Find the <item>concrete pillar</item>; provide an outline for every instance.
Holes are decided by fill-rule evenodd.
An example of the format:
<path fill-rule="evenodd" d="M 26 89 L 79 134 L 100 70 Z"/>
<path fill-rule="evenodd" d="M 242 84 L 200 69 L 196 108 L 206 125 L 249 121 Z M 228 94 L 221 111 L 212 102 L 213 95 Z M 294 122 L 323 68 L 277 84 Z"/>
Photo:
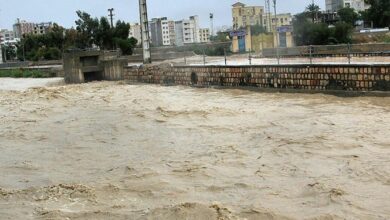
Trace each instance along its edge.
<path fill-rule="evenodd" d="M 4 63 L 3 62 L 3 56 L 2 47 L 0 43 L 0 64 Z"/>
<path fill-rule="evenodd" d="M 141 31 L 142 42 L 143 50 L 143 60 L 145 64 L 150 63 L 151 63 L 150 41 L 149 31 L 148 18 L 147 11 L 147 7 L 146 0 L 139 0 L 140 17 Z"/>

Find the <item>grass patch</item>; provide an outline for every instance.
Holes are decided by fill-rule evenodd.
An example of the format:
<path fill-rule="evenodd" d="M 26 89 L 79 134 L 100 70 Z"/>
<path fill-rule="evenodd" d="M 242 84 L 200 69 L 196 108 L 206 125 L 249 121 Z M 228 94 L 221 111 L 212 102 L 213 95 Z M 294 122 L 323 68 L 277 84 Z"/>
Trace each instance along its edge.
<path fill-rule="evenodd" d="M 46 72 L 39 70 L 18 69 L 3 69 L 5 70 L 0 70 L 0 77 L 22 78 L 46 78 L 55 77 L 56 74 L 54 73 Z"/>

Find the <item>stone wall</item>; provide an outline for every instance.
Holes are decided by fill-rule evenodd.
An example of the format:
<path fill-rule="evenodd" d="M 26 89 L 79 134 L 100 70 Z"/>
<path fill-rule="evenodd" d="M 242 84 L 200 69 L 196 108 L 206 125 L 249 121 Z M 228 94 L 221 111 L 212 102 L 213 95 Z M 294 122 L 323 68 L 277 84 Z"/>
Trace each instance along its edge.
<path fill-rule="evenodd" d="M 278 66 L 274 65 L 260 66 L 172 66 L 168 65 L 162 66 L 126 67 L 124 71 L 124 79 L 130 82 L 148 83 L 170 85 L 218 86 L 226 86 L 235 87 L 242 86 L 264 88 L 293 89 L 308 90 L 338 90 L 361 91 L 390 91 L 390 64 L 374 65 L 340 65 L 284 65 Z"/>

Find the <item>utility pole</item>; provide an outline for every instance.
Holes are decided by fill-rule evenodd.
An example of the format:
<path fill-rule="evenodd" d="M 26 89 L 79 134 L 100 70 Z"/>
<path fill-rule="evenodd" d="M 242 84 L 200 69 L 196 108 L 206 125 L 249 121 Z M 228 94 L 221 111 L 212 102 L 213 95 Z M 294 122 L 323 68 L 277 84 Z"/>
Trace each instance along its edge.
<path fill-rule="evenodd" d="M 276 0 L 273 0 L 274 10 L 275 25 L 275 29 L 276 45 L 276 49 L 277 59 L 278 65 L 280 64 L 279 51 L 279 38 L 277 30 L 278 23 L 277 16 L 276 4 Z"/>
<path fill-rule="evenodd" d="M 111 28 L 114 28 L 113 19 L 114 13 L 113 15 L 114 8 L 109 8 L 111 9 L 108 9 L 110 20 L 111 24 Z"/>
<path fill-rule="evenodd" d="M 143 60 L 144 64 L 147 64 L 152 62 L 151 58 L 150 45 L 149 25 L 148 22 L 147 7 L 146 0 L 139 0 L 140 19 L 141 29 L 142 40 L 143 52 Z"/>
<path fill-rule="evenodd" d="M 210 32 L 210 41 L 214 35 L 214 14 L 212 13 L 210 13 L 210 29 L 211 27 Z"/>
<path fill-rule="evenodd" d="M 272 31 L 271 13 L 270 4 L 270 0 L 265 0 L 265 7 L 266 17 L 268 25 L 266 25 L 267 27 L 267 31 L 270 32 Z"/>

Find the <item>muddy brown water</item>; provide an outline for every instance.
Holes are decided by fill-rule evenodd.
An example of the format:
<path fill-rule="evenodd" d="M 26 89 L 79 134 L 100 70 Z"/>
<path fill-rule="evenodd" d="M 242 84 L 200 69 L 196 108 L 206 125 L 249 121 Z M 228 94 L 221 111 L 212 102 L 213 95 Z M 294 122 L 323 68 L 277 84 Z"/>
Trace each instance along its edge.
<path fill-rule="evenodd" d="M 390 98 L 361 97 L 357 98 L 343 98 L 318 94 L 276 94 L 234 90 L 199 89 L 186 87 L 164 87 L 152 85 L 127 85 L 119 83 L 101 82 L 89 84 L 30 89 L 26 91 L 0 91 L 0 219 L 390 219 Z"/>

